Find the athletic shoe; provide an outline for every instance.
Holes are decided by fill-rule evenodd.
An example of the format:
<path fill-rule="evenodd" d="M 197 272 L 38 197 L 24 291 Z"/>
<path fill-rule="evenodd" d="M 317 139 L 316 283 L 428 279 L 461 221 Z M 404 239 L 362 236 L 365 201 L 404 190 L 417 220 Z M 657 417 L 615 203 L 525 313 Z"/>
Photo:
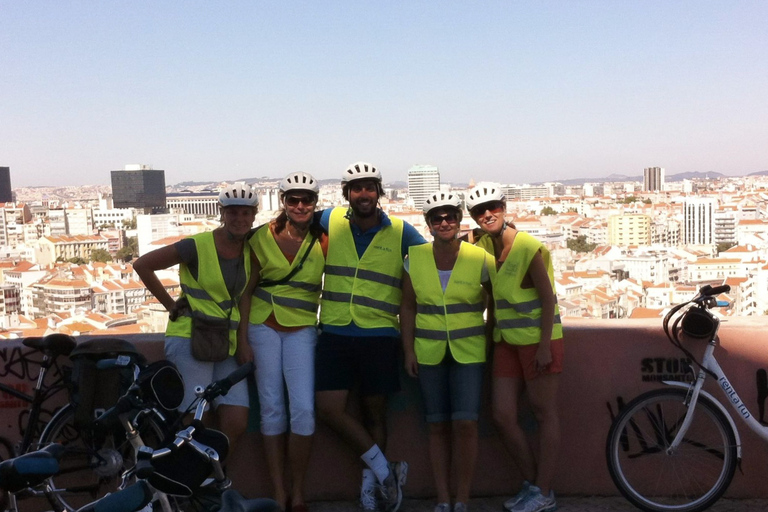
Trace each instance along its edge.
<path fill-rule="evenodd" d="M 377 502 L 374 490 L 374 488 L 361 488 L 360 507 L 362 511 L 367 512 L 377 512 Z"/>
<path fill-rule="evenodd" d="M 503 508 L 508 511 L 512 511 L 513 507 L 521 501 L 528 495 L 531 485 L 527 480 L 523 481 L 521 490 L 514 496 L 503 503 Z"/>
<path fill-rule="evenodd" d="M 531 485 L 528 493 L 523 500 L 513 507 L 511 512 L 554 512 L 557 508 L 554 492 L 552 490 L 546 497 L 542 495 L 541 490 L 538 486 Z"/>
<path fill-rule="evenodd" d="M 404 462 L 389 462 L 389 468 L 390 472 L 382 485 L 378 486 L 379 494 L 379 504 L 381 512 L 397 512 L 402 502 L 402 488 L 405 484 L 407 479 L 408 463 Z"/>
<path fill-rule="evenodd" d="M 453 507 L 453 512 L 467 512 L 467 507 L 465 503 L 460 502 L 456 502 Z"/>
<path fill-rule="evenodd" d="M 451 511 L 450 504 L 445 502 L 441 503 L 438 503 L 435 507 L 433 512 L 449 512 Z"/>

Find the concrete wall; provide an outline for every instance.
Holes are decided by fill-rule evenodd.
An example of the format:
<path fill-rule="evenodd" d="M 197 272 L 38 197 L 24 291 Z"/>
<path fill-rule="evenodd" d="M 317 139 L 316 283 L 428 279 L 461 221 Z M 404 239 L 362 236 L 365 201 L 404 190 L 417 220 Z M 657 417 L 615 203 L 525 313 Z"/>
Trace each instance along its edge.
<path fill-rule="evenodd" d="M 561 495 L 618 495 L 607 472 L 604 453 L 607 431 L 620 403 L 625 403 L 641 392 L 660 387 L 659 379 L 681 377 L 684 356 L 671 346 L 661 330 L 661 321 L 605 321 L 573 320 L 566 323 L 566 356 L 559 397 L 562 427 L 562 461 L 555 487 Z M 428 454 L 426 426 L 422 418 L 421 403 L 416 382 L 402 374 L 403 391 L 391 399 L 389 418 L 390 437 L 386 455 L 392 460 L 405 459 L 410 465 L 406 496 L 429 497 L 434 495 Z M 739 394 L 755 415 L 759 416 L 756 371 L 768 368 L 768 352 L 761 337 L 766 318 L 740 318 L 724 322 L 721 331 L 722 347 L 717 350 L 718 359 Z M 360 467 L 357 459 L 331 431 L 319 424 L 308 476 L 308 499 L 354 499 L 360 484 Z M 490 421 L 489 396 L 490 386 L 487 381 L 485 403 L 480 423 L 480 450 L 473 490 L 475 496 L 507 494 L 518 488 L 520 477 L 503 448 Z M 232 452 L 229 461 L 229 472 L 236 488 L 251 496 L 271 494 L 258 430 L 256 409 L 252 409 L 252 429 Z M 764 479 L 768 449 L 734 414 L 743 442 L 743 475 L 738 471 L 727 495 L 734 497 L 768 497 Z M 0 349 L 0 379 L 31 389 L 38 368 L 26 359 L 18 342 L 7 342 Z M 0 401 L 0 435 L 12 439 L 18 439 L 18 417 L 23 408 L 14 400 L 2 397 Z M 162 338 L 157 335 L 130 338 L 153 360 L 162 356 Z M 520 417 L 526 430 L 535 435 L 535 420 L 527 410 Z M 719 398 L 723 396 L 713 381 L 706 388 Z M 704 345 L 691 344 L 692 353 L 700 355 Z"/>

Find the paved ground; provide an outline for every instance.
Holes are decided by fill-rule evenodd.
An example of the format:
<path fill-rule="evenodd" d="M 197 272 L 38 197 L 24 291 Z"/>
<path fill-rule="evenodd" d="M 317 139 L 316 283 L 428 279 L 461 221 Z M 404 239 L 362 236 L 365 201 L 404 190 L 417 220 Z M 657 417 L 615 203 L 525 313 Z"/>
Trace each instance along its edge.
<path fill-rule="evenodd" d="M 558 512 L 581 512 L 604 511 L 635 512 L 639 510 L 628 503 L 625 499 L 616 497 L 558 497 Z M 768 500 L 744 500 L 722 499 L 709 510 L 713 512 L 761 512 L 768 511 Z M 356 502 L 315 502 L 310 504 L 310 512 L 359 512 Z M 469 512 L 502 512 L 501 504 L 504 498 L 478 498 L 471 501 L 469 505 Z M 405 499 L 401 511 L 404 512 L 433 512 L 434 503 L 430 500 L 421 500 Z"/>

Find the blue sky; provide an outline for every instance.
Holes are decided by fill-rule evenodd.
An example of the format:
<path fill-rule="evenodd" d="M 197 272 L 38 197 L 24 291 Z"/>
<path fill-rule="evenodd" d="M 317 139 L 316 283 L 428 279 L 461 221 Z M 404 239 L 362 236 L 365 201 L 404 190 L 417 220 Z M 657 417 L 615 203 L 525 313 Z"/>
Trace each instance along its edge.
<path fill-rule="evenodd" d="M 166 171 L 166 183 L 280 175 L 302 169 L 322 178 L 336 178 L 351 161 L 368 160 L 380 167 L 387 181 L 403 179 L 412 164 L 437 164 L 444 181 L 493 180 L 514 183 L 641 173 L 644 166 L 663 166 L 671 173 L 709 170 L 734 175 L 768 169 L 768 2 L 726 1 L 479 2 L 359 1 L 205 1 L 0 1 L 0 165 L 11 167 L 13 186 L 108 184 L 110 171 L 141 162 Z"/>

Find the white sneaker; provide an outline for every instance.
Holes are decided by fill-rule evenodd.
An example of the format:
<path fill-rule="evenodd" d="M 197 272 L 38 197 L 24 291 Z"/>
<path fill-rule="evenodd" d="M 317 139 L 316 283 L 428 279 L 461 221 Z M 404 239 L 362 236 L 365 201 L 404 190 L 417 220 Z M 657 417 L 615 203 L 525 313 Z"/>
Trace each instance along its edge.
<path fill-rule="evenodd" d="M 513 507 L 516 505 L 526 497 L 530 491 L 531 484 L 527 480 L 523 481 L 521 490 L 514 496 L 503 503 L 503 507 L 508 511 L 512 511 Z"/>
<path fill-rule="evenodd" d="M 451 508 L 449 503 L 444 502 L 442 503 L 438 503 L 435 507 L 433 512 L 451 512 Z"/>
<path fill-rule="evenodd" d="M 368 488 L 361 488 L 360 505 L 361 511 L 368 512 L 377 512 L 377 502 L 375 494 L 375 489 L 372 487 Z"/>
<path fill-rule="evenodd" d="M 379 491 L 379 502 L 382 512 L 397 512 L 401 505 L 403 497 L 402 488 L 405 484 L 407 480 L 408 464 L 404 461 L 400 462 L 389 462 L 390 473 L 384 483 L 378 487 Z"/>
<path fill-rule="evenodd" d="M 541 490 L 539 487 L 532 485 L 529 488 L 529 493 L 518 503 L 511 509 L 511 512 L 554 512 L 557 508 L 554 492 L 552 490 L 546 497 L 542 495 Z"/>

